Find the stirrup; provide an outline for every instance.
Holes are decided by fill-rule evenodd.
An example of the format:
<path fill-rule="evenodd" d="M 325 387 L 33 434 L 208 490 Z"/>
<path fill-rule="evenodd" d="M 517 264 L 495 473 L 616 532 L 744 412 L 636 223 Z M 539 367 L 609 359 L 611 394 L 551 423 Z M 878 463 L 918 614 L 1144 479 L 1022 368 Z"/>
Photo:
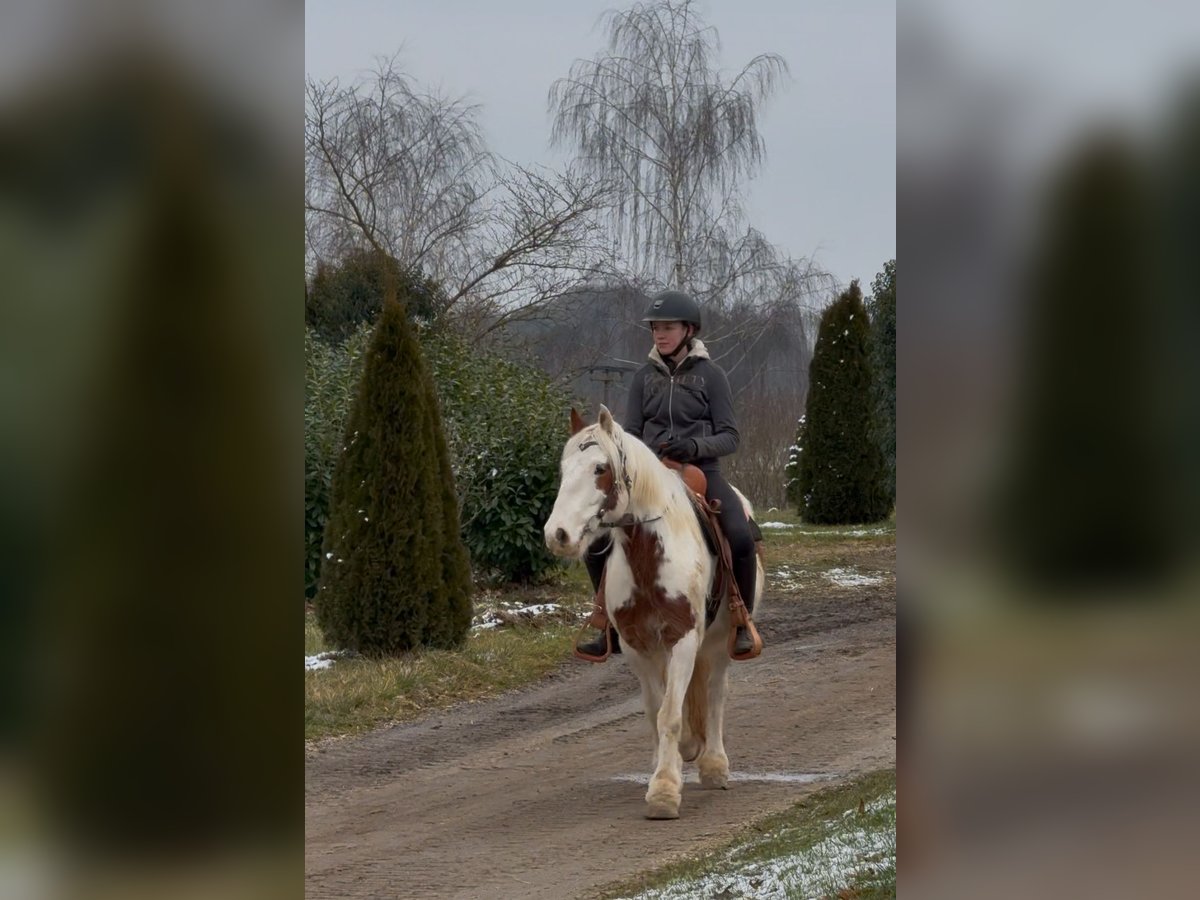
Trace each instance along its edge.
<path fill-rule="evenodd" d="M 573 647 L 573 655 L 578 658 L 591 663 L 603 663 L 612 655 L 612 638 L 609 627 L 606 623 L 602 629 L 602 633 L 605 649 L 604 655 L 594 655 L 583 652 L 579 648 L 579 642 L 585 630 L 590 624 L 590 620 L 578 630 Z"/>
<path fill-rule="evenodd" d="M 735 661 L 743 661 L 753 659 L 761 654 L 763 647 L 763 641 L 753 621 L 739 595 L 731 602 L 728 645 L 728 656 Z M 738 626 L 744 626 L 750 635 L 752 646 L 749 651 L 739 654 L 735 652 L 735 646 Z"/>

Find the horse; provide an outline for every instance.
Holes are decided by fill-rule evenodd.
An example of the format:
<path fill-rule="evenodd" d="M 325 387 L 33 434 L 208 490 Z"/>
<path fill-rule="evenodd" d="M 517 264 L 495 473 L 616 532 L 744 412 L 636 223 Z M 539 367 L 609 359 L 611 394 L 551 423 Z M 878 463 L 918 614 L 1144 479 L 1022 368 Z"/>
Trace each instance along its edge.
<path fill-rule="evenodd" d="M 713 622 L 706 626 L 706 602 L 713 588 L 717 564 L 706 542 L 685 485 L 678 472 L 666 467 L 642 441 L 626 433 L 602 405 L 596 424 L 588 425 L 571 410 L 571 434 L 561 455 L 561 484 L 544 532 L 547 547 L 555 556 L 580 559 L 597 537 L 610 534 L 612 545 L 602 581 L 609 621 L 616 626 L 627 660 L 638 678 L 654 748 L 654 767 L 645 798 L 645 817 L 652 819 L 678 819 L 682 796 L 682 761 L 696 762 L 704 789 L 728 789 L 730 767 L 723 741 L 730 623 L 729 604 L 721 603 Z M 759 609 L 765 574 L 759 554 L 755 609 Z M 739 493 L 748 517 L 752 513 L 749 502 Z"/>

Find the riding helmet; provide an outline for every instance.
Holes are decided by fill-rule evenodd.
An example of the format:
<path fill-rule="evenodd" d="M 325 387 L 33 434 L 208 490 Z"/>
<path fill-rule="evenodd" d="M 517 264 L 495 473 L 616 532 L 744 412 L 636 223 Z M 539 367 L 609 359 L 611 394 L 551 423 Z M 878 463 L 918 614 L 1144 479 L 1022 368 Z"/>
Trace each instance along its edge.
<path fill-rule="evenodd" d="M 643 322 L 666 321 L 680 321 L 694 325 L 696 335 L 701 331 L 701 311 L 699 305 L 689 294 L 674 290 L 666 290 L 654 296 L 642 320 Z"/>

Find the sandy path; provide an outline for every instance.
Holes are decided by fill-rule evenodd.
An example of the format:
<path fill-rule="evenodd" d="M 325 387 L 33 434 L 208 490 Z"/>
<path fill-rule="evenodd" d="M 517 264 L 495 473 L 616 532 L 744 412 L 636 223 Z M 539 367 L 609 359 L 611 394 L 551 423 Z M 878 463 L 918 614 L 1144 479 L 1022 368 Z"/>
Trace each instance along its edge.
<path fill-rule="evenodd" d="M 758 661 L 732 664 L 726 743 L 733 773 L 730 791 L 708 791 L 687 783 L 679 821 L 648 821 L 641 816 L 652 751 L 634 677 L 620 657 L 600 666 L 572 662 L 539 686 L 353 739 L 327 741 L 308 751 L 306 770 L 306 896 L 310 898 L 394 897 L 519 898 L 568 898 L 727 838 L 738 824 L 786 806 L 823 783 L 895 764 L 895 590 L 891 585 L 833 590 L 814 599 L 769 601 L 758 622 L 768 646 Z M 805 775 L 827 776 L 821 783 L 787 779 Z"/>

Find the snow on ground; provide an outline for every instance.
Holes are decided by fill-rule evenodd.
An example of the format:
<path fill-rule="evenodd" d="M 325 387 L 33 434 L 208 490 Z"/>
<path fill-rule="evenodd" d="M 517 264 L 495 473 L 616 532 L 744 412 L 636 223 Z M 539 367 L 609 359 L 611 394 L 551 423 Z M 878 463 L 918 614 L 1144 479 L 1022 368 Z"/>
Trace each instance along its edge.
<path fill-rule="evenodd" d="M 827 570 L 824 574 L 826 578 L 834 584 L 843 587 L 849 587 L 880 584 L 885 580 L 882 575 L 872 575 L 861 573 L 852 568 L 835 568 Z"/>
<path fill-rule="evenodd" d="M 766 900 L 786 900 L 790 897 L 819 898 L 834 895 L 856 877 L 882 872 L 895 865 L 895 824 L 867 829 L 851 828 L 836 831 L 801 853 L 735 867 L 724 873 L 712 874 L 699 879 L 682 881 L 663 888 L 646 891 L 624 900 L 722 900 L 726 898 L 762 898 Z M 895 806 L 895 794 L 869 805 L 868 809 L 874 811 Z M 855 810 L 843 815 L 843 820 L 849 819 Z"/>
<path fill-rule="evenodd" d="M 305 671 L 324 669 L 330 667 L 336 659 L 356 655 L 348 651 L 336 651 L 326 651 L 316 655 L 310 656 L 305 656 Z"/>
<path fill-rule="evenodd" d="M 797 773 L 745 772 L 731 771 L 729 777 L 731 782 L 741 782 L 754 781 L 784 783 L 812 783 L 829 779 L 836 776 L 825 773 Z M 611 780 L 644 784 L 648 784 L 651 776 L 647 773 L 628 773 L 612 776 Z M 699 783 L 699 777 L 698 772 L 685 772 L 684 779 L 686 783 Z"/>
<path fill-rule="evenodd" d="M 476 632 L 493 629 L 502 625 L 509 624 L 519 621 L 533 621 L 541 617 L 555 615 L 563 612 L 563 608 L 560 604 L 552 603 L 547 603 L 516 607 L 502 602 L 500 608 L 494 607 L 485 608 L 474 617 L 471 631 Z"/>
<path fill-rule="evenodd" d="M 760 522 L 759 529 L 788 529 L 799 528 L 801 534 L 824 535 L 841 535 L 857 537 L 866 536 L 875 536 L 890 533 L 890 529 L 882 526 L 873 528 L 841 529 L 835 528 L 806 528 L 802 525 L 798 525 L 776 521 Z"/>

